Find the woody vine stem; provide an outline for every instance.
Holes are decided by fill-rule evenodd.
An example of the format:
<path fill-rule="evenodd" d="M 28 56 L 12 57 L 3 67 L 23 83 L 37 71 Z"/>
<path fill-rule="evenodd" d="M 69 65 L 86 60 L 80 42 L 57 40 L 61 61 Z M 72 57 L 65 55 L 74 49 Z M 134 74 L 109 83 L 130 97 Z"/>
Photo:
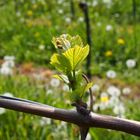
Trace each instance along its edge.
<path fill-rule="evenodd" d="M 136 121 L 129 120 L 125 119 L 121 119 L 121 118 L 104 115 L 101 115 L 91 112 L 90 113 L 88 116 L 84 116 L 74 110 L 68 110 L 57 108 L 43 104 L 36 102 L 31 101 L 18 98 L 0 96 L 0 107 L 2 107 L 13 110 L 22 112 L 36 115 L 50 118 L 60 120 L 78 125 L 78 126 L 87 127 L 96 127 L 110 129 L 125 132 L 140 137 L 140 122 Z"/>

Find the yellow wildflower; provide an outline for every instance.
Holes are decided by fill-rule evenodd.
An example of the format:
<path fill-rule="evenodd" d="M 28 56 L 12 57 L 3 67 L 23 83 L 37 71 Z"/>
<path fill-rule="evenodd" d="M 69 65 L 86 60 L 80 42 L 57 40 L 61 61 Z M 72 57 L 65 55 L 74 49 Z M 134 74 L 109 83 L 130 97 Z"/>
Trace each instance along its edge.
<path fill-rule="evenodd" d="M 30 18 L 33 14 L 32 10 L 28 10 L 27 13 L 27 14 Z"/>
<path fill-rule="evenodd" d="M 117 32 L 120 33 L 124 32 L 124 27 L 119 26 L 117 29 Z"/>
<path fill-rule="evenodd" d="M 52 24 L 53 23 L 49 20 L 46 21 L 47 26 L 49 26 L 49 28 Z"/>
<path fill-rule="evenodd" d="M 26 21 L 28 22 L 26 23 L 28 27 L 32 27 L 33 25 L 34 24 L 30 21 Z"/>
<path fill-rule="evenodd" d="M 37 32 L 33 35 L 37 38 L 40 37 L 40 33 L 38 32 Z"/>
<path fill-rule="evenodd" d="M 125 43 L 124 39 L 120 38 L 117 40 L 117 43 L 120 45 L 124 45 Z"/>
<path fill-rule="evenodd" d="M 34 10 L 37 9 L 38 5 L 37 4 L 33 4 L 32 7 Z"/>
<path fill-rule="evenodd" d="M 111 57 L 112 56 L 112 52 L 113 51 L 109 50 L 105 52 L 105 56 L 107 57 Z"/>
<path fill-rule="evenodd" d="M 104 103 L 109 101 L 109 100 L 108 96 L 104 96 L 100 98 L 101 102 L 105 102 Z"/>
<path fill-rule="evenodd" d="M 128 26 L 127 31 L 129 34 L 133 34 L 134 31 L 133 26 Z"/>

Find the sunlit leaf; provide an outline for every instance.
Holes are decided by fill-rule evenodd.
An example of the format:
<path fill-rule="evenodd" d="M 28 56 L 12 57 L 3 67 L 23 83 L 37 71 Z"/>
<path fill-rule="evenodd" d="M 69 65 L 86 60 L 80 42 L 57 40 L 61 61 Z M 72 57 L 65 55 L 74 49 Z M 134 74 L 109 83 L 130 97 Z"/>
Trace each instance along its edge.
<path fill-rule="evenodd" d="M 88 45 L 84 47 L 76 46 L 73 48 L 68 49 L 68 50 L 61 54 L 54 54 L 51 58 L 51 64 L 57 68 L 55 69 L 57 69 L 62 72 L 67 73 L 76 69 L 78 65 L 79 66 L 87 56 L 89 52 L 89 47 Z"/>
<path fill-rule="evenodd" d="M 89 52 L 89 46 L 87 45 L 84 47 L 76 46 L 67 50 L 67 51 L 62 54 L 68 59 L 71 66 L 72 70 L 75 70 L 77 66 L 79 66 L 87 56 Z"/>
<path fill-rule="evenodd" d="M 58 79 L 62 81 L 64 80 L 59 76 L 61 75 L 53 75 L 53 79 L 54 78 Z"/>
<path fill-rule="evenodd" d="M 69 37 L 67 37 L 69 40 L 71 44 L 71 47 L 73 47 L 77 45 L 81 47 L 83 47 L 83 43 L 81 37 L 78 35 L 71 37 L 67 36 Z"/>
<path fill-rule="evenodd" d="M 87 83 L 86 88 L 85 86 L 84 92 L 88 91 L 93 85 L 93 83 L 91 82 L 89 83 Z"/>
<path fill-rule="evenodd" d="M 62 72 L 67 73 L 72 69 L 69 61 L 64 55 L 54 54 L 51 58 L 51 62 L 50 62 L 58 71 Z"/>
<path fill-rule="evenodd" d="M 92 82 L 88 83 L 86 85 L 82 86 L 81 85 L 80 97 L 82 97 L 86 92 L 87 91 L 93 86 L 93 83 Z"/>
<path fill-rule="evenodd" d="M 59 75 L 55 74 L 57 75 L 53 75 L 53 77 L 62 81 L 68 84 L 69 82 L 68 77 L 65 75 Z"/>

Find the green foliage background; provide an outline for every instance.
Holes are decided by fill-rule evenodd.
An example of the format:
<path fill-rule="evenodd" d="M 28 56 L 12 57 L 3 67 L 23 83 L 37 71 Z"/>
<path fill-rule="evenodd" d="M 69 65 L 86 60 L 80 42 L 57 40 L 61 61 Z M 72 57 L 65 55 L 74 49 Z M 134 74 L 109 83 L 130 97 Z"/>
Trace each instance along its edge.
<path fill-rule="evenodd" d="M 70 3 L 66 0 L 60 4 L 57 0 L 48 1 L 50 0 L 35 0 L 31 1 L 23 0 L 0 0 L 0 59 L 2 60 L 5 55 L 14 55 L 16 58 L 16 64 L 33 63 L 37 67 L 53 68 L 49 65 L 50 58 L 55 51 L 51 41 L 53 36 L 59 36 L 60 34 L 67 33 L 73 35 L 80 35 L 86 45 L 85 22 L 79 22 L 79 18 L 84 16 L 78 6 L 78 0 L 74 0 L 75 8 L 75 19 L 70 22 L 70 23 L 66 21 L 67 17 L 71 19 Z M 98 5 L 92 6 L 92 0 L 89 0 L 89 13 L 91 26 L 93 46 L 91 46 L 92 58 L 92 74 L 100 77 L 105 78 L 105 72 L 110 69 L 112 69 L 118 72 L 118 79 L 125 81 L 127 83 L 133 84 L 137 83 L 139 87 L 140 67 L 139 63 L 140 59 L 140 42 L 139 38 L 140 34 L 140 1 L 136 0 L 136 18 L 134 17 L 132 0 L 122 1 L 124 0 L 112 0 L 112 4 L 110 8 L 107 8 L 107 4 L 103 4 L 102 0 L 98 0 Z M 40 124 L 41 117 L 29 115 L 8 110 L 5 114 L 0 115 L 0 140 L 15 140 L 19 139 L 22 140 L 51 140 L 58 139 L 77 140 L 78 138 L 76 127 L 70 124 L 66 124 L 66 128 L 58 128 L 62 122 L 53 120 L 52 119 L 51 124 L 42 127 Z M 41 83 L 32 79 L 32 78 L 25 75 L 19 75 L 17 74 L 12 77 L 4 77 L 0 75 L 0 94 L 7 92 L 11 92 L 17 97 L 24 98 L 63 108 L 71 108 L 71 106 L 64 101 L 68 98 L 66 94 L 62 92 L 62 89 L 53 89 L 54 91 L 53 95 L 47 94 L 45 88 L 46 87 L 40 88 Z M 93 139 L 98 140 L 139 140 L 140 138 L 120 132 L 94 128 L 89 131 Z M 137 95 L 135 100 L 127 99 L 124 101 L 127 107 L 126 116 L 128 119 L 140 120 L 139 99 Z M 136 59 L 137 65 L 135 69 L 127 69 L 126 64 L 126 59 Z M 117 44 L 117 40 L 121 38 L 125 41 L 124 45 Z M 105 52 L 112 50 L 112 57 L 106 57 Z M 106 111 L 100 111 L 97 113 L 108 114 L 113 114 L 108 110 Z M 106 28 L 107 24 L 112 26 L 112 30 L 107 32 Z M 45 49 L 43 50 L 39 49 L 39 45 L 44 45 Z M 64 11 L 61 14 L 60 10 Z M 101 26 L 97 25 L 101 24 Z"/>

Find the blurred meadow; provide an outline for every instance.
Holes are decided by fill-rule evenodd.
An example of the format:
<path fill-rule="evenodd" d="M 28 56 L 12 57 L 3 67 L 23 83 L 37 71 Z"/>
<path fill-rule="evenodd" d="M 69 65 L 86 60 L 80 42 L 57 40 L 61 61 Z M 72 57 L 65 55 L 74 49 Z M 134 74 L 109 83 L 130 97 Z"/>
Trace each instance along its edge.
<path fill-rule="evenodd" d="M 78 4 L 83 0 L 73 0 L 73 8 L 72 5 L 72 0 L 4 0 L 0 0 L 0 95 L 23 98 L 43 103 L 57 107 L 71 109 L 72 107 L 67 93 L 69 89 L 67 85 L 52 77 L 56 72 L 50 64 L 50 58 L 55 51 L 55 48 L 52 43 L 52 38 L 59 36 L 62 34 L 79 35 L 87 45 L 87 40 L 86 27 L 83 13 Z M 91 49 L 91 66 L 90 70 L 92 75 L 91 80 L 94 84 L 92 87 L 94 102 L 93 108 L 94 112 L 140 121 L 140 110 L 139 106 L 140 94 L 140 13 L 140 0 L 86 0 L 88 8 L 91 30 L 91 38 L 92 42 Z M 51 119 L 8 110 L 0 108 L 0 139 L 3 140 L 77 140 L 79 139 L 78 127 L 71 124 Z M 139 140 L 140 138 L 121 132 L 110 130 L 95 128 L 91 128 L 87 140 Z M 86 61 L 83 68 L 85 73 L 87 72 Z M 89 102 L 88 97 L 86 102 Z"/>

